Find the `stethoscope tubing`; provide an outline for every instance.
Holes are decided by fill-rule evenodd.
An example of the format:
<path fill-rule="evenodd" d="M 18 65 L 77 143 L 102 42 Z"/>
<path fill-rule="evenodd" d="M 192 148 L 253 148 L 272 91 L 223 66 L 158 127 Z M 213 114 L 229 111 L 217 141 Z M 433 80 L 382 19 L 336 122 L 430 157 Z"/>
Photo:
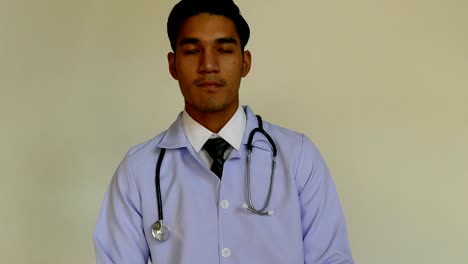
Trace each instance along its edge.
<path fill-rule="evenodd" d="M 250 178 L 250 168 L 251 156 L 251 152 L 252 151 L 248 150 L 247 159 L 247 174 L 246 179 L 248 198 L 248 204 L 246 208 L 248 210 L 253 213 L 261 215 L 273 215 L 273 210 L 265 211 L 269 205 L 271 199 L 273 183 L 274 181 L 274 173 L 276 165 L 276 156 L 272 156 L 272 163 L 270 179 L 269 187 L 267 196 L 265 199 L 263 207 L 260 209 L 256 209 L 253 203 L 252 198 L 251 191 Z"/>
<path fill-rule="evenodd" d="M 258 122 L 258 127 L 252 130 L 249 136 L 247 144 L 247 168 L 246 181 L 247 189 L 248 203 L 246 208 L 253 213 L 261 215 L 269 215 L 273 214 L 273 210 L 266 211 L 271 199 L 275 168 L 276 166 L 276 161 L 277 149 L 275 144 L 273 140 L 269 134 L 264 130 L 262 118 L 258 115 L 256 115 Z M 256 133 L 260 133 L 264 135 L 267 139 L 271 146 L 273 151 L 272 156 L 272 163 L 270 179 L 269 187 L 267 196 L 261 209 L 256 209 L 253 203 L 252 199 L 250 181 L 251 155 L 253 147 L 253 139 Z"/>
<path fill-rule="evenodd" d="M 163 216 L 162 201 L 160 183 L 160 170 L 163 158 L 165 154 L 166 149 L 164 148 L 162 148 L 160 152 L 156 168 L 155 175 L 155 185 L 157 198 L 158 208 L 158 212 L 159 220 L 163 220 Z"/>

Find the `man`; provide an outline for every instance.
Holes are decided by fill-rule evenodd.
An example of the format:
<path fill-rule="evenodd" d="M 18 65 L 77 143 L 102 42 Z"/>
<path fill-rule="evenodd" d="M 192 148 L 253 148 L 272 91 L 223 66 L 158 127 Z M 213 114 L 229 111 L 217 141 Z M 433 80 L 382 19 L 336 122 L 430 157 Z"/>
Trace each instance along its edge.
<path fill-rule="evenodd" d="M 173 9 L 168 20 L 168 33 L 173 51 L 168 54 L 169 72 L 178 81 L 185 103 L 185 109 L 168 129 L 151 140 L 131 148 L 119 166 L 106 192 L 94 237 L 97 263 L 147 263 L 149 258 L 155 264 L 201 263 L 205 264 L 224 263 L 260 264 L 265 263 L 349 264 L 353 263 L 348 243 L 346 227 L 339 200 L 329 172 L 317 149 L 306 136 L 262 121 L 254 115 L 249 107 L 239 105 L 239 90 L 241 78 L 248 75 L 251 64 L 251 53 L 244 49 L 249 37 L 249 27 L 232 0 L 182 0 Z M 260 130 L 252 138 L 251 148 L 248 143 L 250 134 L 254 129 Z M 248 163 L 247 152 L 250 147 L 251 153 Z"/>

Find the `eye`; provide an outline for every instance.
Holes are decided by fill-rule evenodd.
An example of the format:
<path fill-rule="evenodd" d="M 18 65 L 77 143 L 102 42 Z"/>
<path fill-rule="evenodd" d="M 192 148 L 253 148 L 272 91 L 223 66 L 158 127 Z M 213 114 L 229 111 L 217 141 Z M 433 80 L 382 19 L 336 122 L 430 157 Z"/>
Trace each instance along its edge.
<path fill-rule="evenodd" d="M 220 53 L 224 53 L 229 54 L 234 52 L 230 49 L 222 48 L 221 48 L 218 50 Z"/>
<path fill-rule="evenodd" d="M 183 54 L 188 55 L 195 54 L 199 52 L 199 50 L 197 49 L 186 49 L 188 50 L 184 50 L 183 53 Z"/>

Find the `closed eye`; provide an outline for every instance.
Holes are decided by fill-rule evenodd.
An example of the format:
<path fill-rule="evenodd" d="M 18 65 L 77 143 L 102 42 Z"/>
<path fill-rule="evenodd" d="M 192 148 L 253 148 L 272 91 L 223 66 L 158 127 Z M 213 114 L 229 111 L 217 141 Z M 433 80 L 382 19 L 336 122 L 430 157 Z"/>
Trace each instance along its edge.
<path fill-rule="evenodd" d="M 229 54 L 234 52 L 230 49 L 220 48 L 218 51 L 221 53 L 226 53 Z"/>
<path fill-rule="evenodd" d="M 199 50 L 197 49 L 187 49 L 189 50 L 185 50 L 184 49 L 183 54 L 188 55 L 199 53 Z"/>

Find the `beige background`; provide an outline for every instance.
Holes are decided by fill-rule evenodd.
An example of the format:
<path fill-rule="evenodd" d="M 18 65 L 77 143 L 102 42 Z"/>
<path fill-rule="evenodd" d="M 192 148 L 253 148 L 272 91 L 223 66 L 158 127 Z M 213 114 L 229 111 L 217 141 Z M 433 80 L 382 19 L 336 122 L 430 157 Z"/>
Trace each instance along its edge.
<path fill-rule="evenodd" d="M 309 135 L 321 150 L 335 178 L 347 219 L 351 244 L 356 262 L 361 264 L 468 263 L 468 14 L 468 2 L 464 0 L 445 0 L 317 1 L 303 0 L 281 1 L 259 1 L 237 0 L 252 29 L 252 38 L 248 47 L 253 53 L 253 70 L 241 87 L 242 104 L 248 104 L 266 119 Z M 165 28 L 168 12 L 176 1 L 70 0 L 0 0 L 0 174 L 0 263 L 94 263 L 92 233 L 104 191 L 118 163 L 128 148 L 162 131 L 171 123 L 183 106 L 177 84 L 168 74 L 165 56 L 169 49 Z"/>

